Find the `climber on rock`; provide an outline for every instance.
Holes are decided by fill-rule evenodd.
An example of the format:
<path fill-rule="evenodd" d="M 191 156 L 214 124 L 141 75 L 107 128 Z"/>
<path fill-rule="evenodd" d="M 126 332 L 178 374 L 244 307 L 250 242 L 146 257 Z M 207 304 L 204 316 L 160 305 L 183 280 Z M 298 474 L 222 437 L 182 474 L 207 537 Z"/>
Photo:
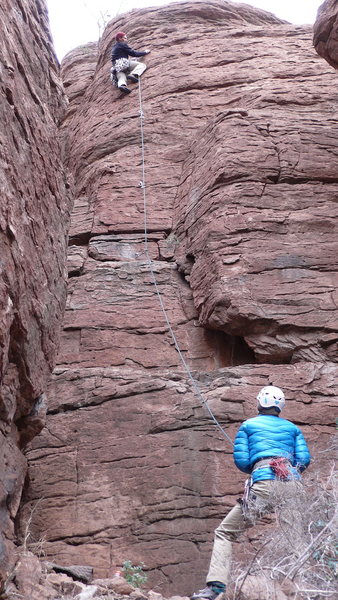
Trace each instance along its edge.
<path fill-rule="evenodd" d="M 111 69 L 111 78 L 113 82 L 119 89 L 121 91 L 126 94 L 130 93 L 131 91 L 127 86 L 127 79 L 133 82 L 137 82 L 142 74 L 146 69 L 146 64 L 134 60 L 130 60 L 128 56 L 137 57 L 141 57 L 149 54 L 150 50 L 140 51 L 135 51 L 128 45 L 126 32 L 118 32 L 115 37 L 116 42 L 112 49 L 111 57 L 113 65 Z"/>
<path fill-rule="evenodd" d="M 296 486 L 299 493 L 300 473 L 306 469 L 310 462 L 310 456 L 307 444 L 301 431 L 296 425 L 278 416 L 285 404 L 284 392 L 277 387 L 269 385 L 261 389 L 257 397 L 258 403 L 258 416 L 246 420 L 239 429 L 234 442 L 234 461 L 238 469 L 251 476 L 246 483 L 244 495 L 230 511 L 215 532 L 214 543 L 209 570 L 206 581 L 207 587 L 192 595 L 191 600 L 207 599 L 212 600 L 225 591 L 228 582 L 231 563 L 232 542 L 236 541 L 241 532 L 254 524 L 253 515 L 260 517 L 273 510 L 273 498 L 276 498 L 276 480 L 282 481 L 283 497 L 290 498 L 294 497 Z"/>

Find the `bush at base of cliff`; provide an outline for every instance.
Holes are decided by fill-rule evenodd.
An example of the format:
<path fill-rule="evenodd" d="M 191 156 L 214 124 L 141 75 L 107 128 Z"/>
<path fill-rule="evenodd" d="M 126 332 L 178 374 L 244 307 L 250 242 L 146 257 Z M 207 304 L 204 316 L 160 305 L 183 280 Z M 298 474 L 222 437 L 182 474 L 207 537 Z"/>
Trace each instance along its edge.
<path fill-rule="evenodd" d="M 143 570 L 145 566 L 143 562 L 139 565 L 133 565 L 130 560 L 125 560 L 122 566 L 122 572 L 124 577 L 126 581 L 136 588 L 141 588 L 147 581 L 147 576 Z"/>
<path fill-rule="evenodd" d="M 334 597 L 338 578 L 338 544 L 337 535 L 338 513 L 338 473 L 333 470 L 325 482 L 321 479 L 310 485 L 295 485 L 293 496 L 283 498 L 283 482 L 276 482 L 276 492 L 273 504 L 278 524 L 264 539 L 251 558 L 244 564 L 233 565 L 232 582 L 228 589 L 227 600 L 265 600 L 273 598 L 280 600 L 294 599 L 301 600 L 318 600 Z"/>

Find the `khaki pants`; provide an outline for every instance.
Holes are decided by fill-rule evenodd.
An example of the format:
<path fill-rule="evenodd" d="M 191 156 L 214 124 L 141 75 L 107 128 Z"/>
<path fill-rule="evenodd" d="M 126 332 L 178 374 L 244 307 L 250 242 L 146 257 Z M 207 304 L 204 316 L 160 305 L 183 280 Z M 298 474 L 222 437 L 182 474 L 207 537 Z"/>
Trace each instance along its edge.
<path fill-rule="evenodd" d="M 123 85 L 127 85 L 127 74 L 129 74 L 141 76 L 142 74 L 146 69 L 146 65 L 143 63 L 136 61 L 129 60 L 129 67 L 128 72 L 125 72 L 121 71 L 117 73 L 118 85 L 119 88 Z"/>
<path fill-rule="evenodd" d="M 207 582 L 218 581 L 226 584 L 228 583 L 231 564 L 232 546 L 232 542 L 236 541 L 241 532 L 255 524 L 251 521 L 244 518 L 241 506 L 238 502 L 230 511 L 215 531 L 214 543 L 209 570 L 207 577 Z M 275 485 L 275 480 L 264 480 L 254 483 L 251 489 L 252 493 L 257 497 L 257 501 L 262 507 L 260 515 L 270 512 L 269 503 L 269 497 L 272 492 Z M 285 490 L 286 496 L 289 492 L 294 494 L 294 488 L 295 482 L 283 482 L 282 485 Z"/>

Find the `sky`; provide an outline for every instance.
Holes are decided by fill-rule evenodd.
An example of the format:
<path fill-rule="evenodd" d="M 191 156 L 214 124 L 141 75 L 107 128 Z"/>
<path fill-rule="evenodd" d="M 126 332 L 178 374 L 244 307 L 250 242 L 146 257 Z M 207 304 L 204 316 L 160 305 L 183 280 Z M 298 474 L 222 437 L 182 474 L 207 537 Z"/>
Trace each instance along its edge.
<path fill-rule="evenodd" d="M 58 58 L 61 61 L 65 54 L 76 47 L 98 39 L 103 30 L 105 23 L 117 15 L 127 12 L 134 8 L 139 8 L 169 4 L 170 0 L 47 0 L 51 29 L 55 47 Z M 296 24 L 311 24 L 315 21 L 317 10 L 324 0 L 250 0 L 245 3 L 271 12 L 283 19 Z"/>

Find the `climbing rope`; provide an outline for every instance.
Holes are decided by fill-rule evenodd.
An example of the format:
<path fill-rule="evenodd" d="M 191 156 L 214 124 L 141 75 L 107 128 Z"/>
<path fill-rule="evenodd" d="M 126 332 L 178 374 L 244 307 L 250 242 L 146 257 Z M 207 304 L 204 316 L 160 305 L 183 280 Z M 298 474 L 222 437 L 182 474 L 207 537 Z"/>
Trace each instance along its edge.
<path fill-rule="evenodd" d="M 147 205 L 147 201 L 145 175 L 145 154 L 144 131 L 144 122 L 145 118 L 142 106 L 141 79 L 139 76 L 138 88 L 139 102 L 140 130 L 141 130 L 141 150 L 142 172 L 142 179 L 139 184 L 143 194 L 144 228 L 144 252 L 151 276 L 156 292 L 164 317 L 166 323 L 174 344 L 176 350 L 187 374 L 190 380 L 196 396 L 209 415 L 216 426 L 227 440 L 233 445 L 233 442 L 215 416 L 204 398 L 198 383 L 194 377 L 183 355 L 172 327 L 166 310 L 163 302 L 161 293 L 158 286 L 153 266 L 153 262 L 149 254 L 148 245 Z"/>

